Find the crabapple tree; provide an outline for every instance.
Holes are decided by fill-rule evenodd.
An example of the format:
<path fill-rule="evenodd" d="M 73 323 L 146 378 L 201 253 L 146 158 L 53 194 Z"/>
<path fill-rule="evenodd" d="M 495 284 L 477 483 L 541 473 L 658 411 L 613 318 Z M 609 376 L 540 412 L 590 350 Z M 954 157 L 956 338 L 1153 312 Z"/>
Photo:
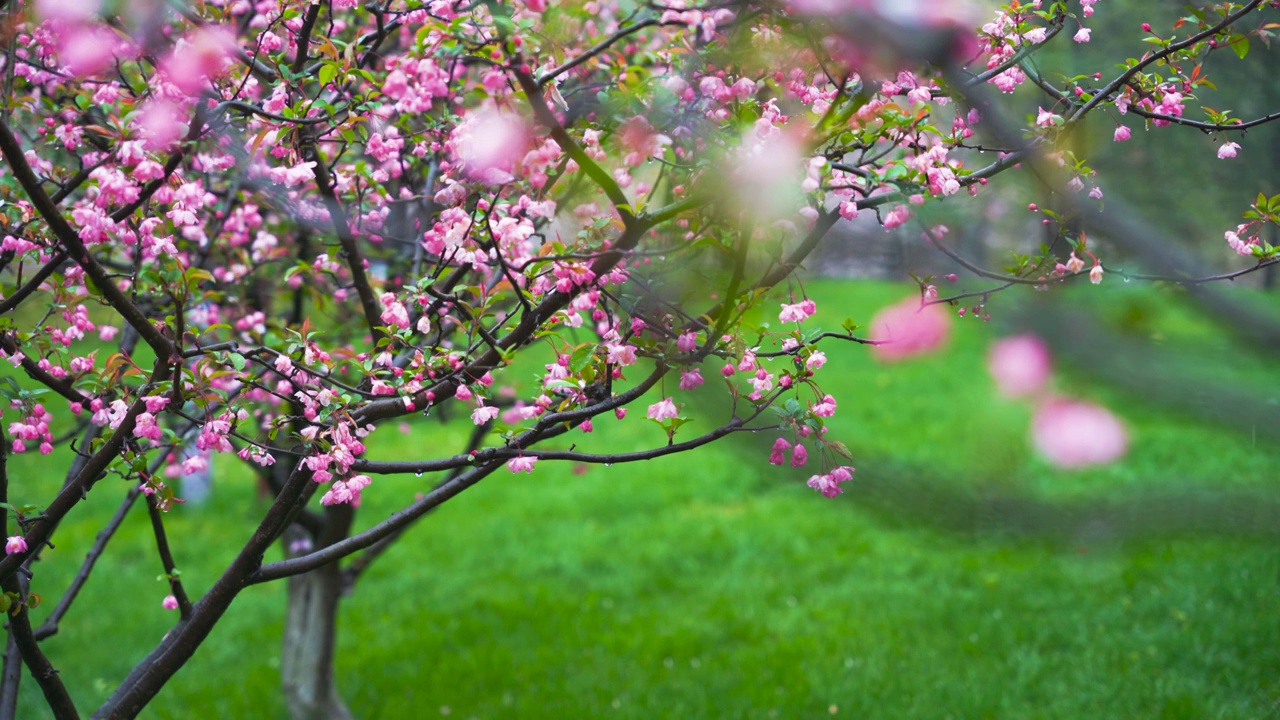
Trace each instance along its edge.
<path fill-rule="evenodd" d="M 173 616 L 173 628 L 117 685 L 95 716 L 134 717 L 195 652 L 238 595 L 263 582 L 288 582 L 282 677 L 294 718 L 346 718 L 333 671 L 338 602 L 379 554 L 429 511 L 494 473 L 554 474 L 557 463 L 627 463 L 690 451 L 740 432 L 766 433 L 773 447 L 758 462 L 808 468 L 816 503 L 854 479 L 854 457 L 825 424 L 847 402 L 822 387 L 829 352 L 873 352 L 888 362 L 936 349 L 957 317 L 986 315 L 977 298 L 1108 277 L 1101 252 L 1080 227 L 1103 202 L 1102 182 L 1073 143 L 1088 121 L 1113 123 L 1116 144 L 1140 130 L 1188 127 L 1219 137 L 1216 162 L 1228 162 L 1247 145 L 1239 132 L 1276 118 L 1239 119 L 1200 102 L 1213 87 L 1205 68 L 1269 43 L 1278 13 L 1274 2 L 1214 2 L 1168 28 L 1130 28 L 1134 52 L 1088 74 L 1051 78 L 1036 71 L 1036 53 L 1052 44 L 1084 44 L 1109 1 L 1015 3 L 985 10 L 960 2 L 580 2 L 184 0 L 0 2 L 5 46 L 0 124 L 0 354 L 7 363 L 0 484 L 7 539 L 0 574 L 9 624 L 0 716 L 13 717 L 22 662 L 57 718 L 81 712 L 39 642 L 55 634 L 123 517 L 138 503 L 148 512 L 169 592 L 151 607 Z M 918 276 L 919 292 L 861 327 L 817 328 L 797 270 L 837 224 L 861 215 L 920 234 L 963 267 L 970 290 Z M 183 511 L 176 478 L 204 471 L 212 460 L 253 467 L 271 498 L 234 560 L 215 578 L 182 577 L 183 537 L 165 533 L 166 513 Z M 1102 407 L 1044 392 L 1049 352 L 1034 336 L 1001 342 L 990 363 L 1001 391 L 1039 402 L 1033 437 L 1047 459 L 1069 467 L 1112 460 L 1125 450 L 1124 427 Z M 1060 203 L 1039 213 L 1054 237 L 998 271 L 960 257 L 926 213 L 931 204 L 980 201 L 1006 170 Z M 120 506 L 70 587 L 45 587 L 38 559 L 89 493 L 119 496 Z M 467 444 L 393 459 L 365 450 L 370 432 L 450 412 L 474 426 Z M 1261 229 L 1280 222 L 1280 197 L 1248 194 L 1244 222 L 1226 233 L 1224 252 L 1243 255 L 1230 278 L 1277 262 Z M 67 458 L 60 490 L 45 497 L 2 460 L 21 453 Z M 649 449 L 621 454 L 591 443 L 596 423 L 626 423 Z M 403 497 L 402 509 L 355 533 L 352 520 L 366 492 Z M 706 383 L 727 396 L 728 416 L 698 410 L 689 393 Z M 1173 282 L 1210 280 L 1153 262 Z M 32 612 L 41 596 L 59 599 L 51 612 Z M 405 473 L 427 478 L 415 485 L 383 476 Z"/>

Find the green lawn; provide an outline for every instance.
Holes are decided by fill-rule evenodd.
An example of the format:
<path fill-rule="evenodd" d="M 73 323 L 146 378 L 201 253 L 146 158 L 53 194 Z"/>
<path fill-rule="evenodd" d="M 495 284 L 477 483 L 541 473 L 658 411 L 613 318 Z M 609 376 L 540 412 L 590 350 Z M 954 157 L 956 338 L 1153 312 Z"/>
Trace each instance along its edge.
<path fill-rule="evenodd" d="M 993 323 L 960 321 L 947 353 L 899 365 L 880 365 L 857 345 L 833 346 L 821 377 L 841 403 L 831 431 L 854 451 L 858 472 L 844 496 L 828 501 L 803 485 L 804 476 L 765 465 L 772 436 L 735 439 L 686 455 L 630 466 L 578 468 L 541 463 L 532 475 L 498 473 L 430 516 L 375 566 L 344 605 L 339 666 L 343 693 L 359 717 L 566 718 L 586 717 L 1123 718 L 1265 718 L 1280 714 L 1280 535 L 1277 427 L 1206 426 L 1193 409 L 1141 403 L 1144 388 L 1103 386 L 1083 363 L 1058 376 L 1058 388 L 1111 403 L 1129 423 L 1134 447 L 1124 463 L 1079 473 L 1057 472 L 1031 454 L 1025 439 L 1029 407 L 996 398 L 983 368 L 985 347 L 1000 329 Z M 171 624 L 145 514 L 135 510 L 60 632 L 44 644 L 83 710 L 91 711 Z M 284 592 L 274 584 L 246 590 L 197 656 L 150 706 L 149 717 L 281 717 L 278 659 Z M 1220 339 L 1215 325 L 1149 290 L 1106 283 L 1089 298 L 1122 322 L 1163 343 L 1175 370 L 1239 381 L 1263 404 L 1280 392 L 1265 362 Z M 198 594 L 233 555 L 265 504 L 246 473 L 223 461 L 210 505 L 178 508 L 166 517 L 183 577 Z M 33 589 L 51 598 L 35 620 L 47 613 L 125 488 L 108 478 L 60 531 L 56 548 L 37 569 Z M 849 316 L 860 322 L 910 291 L 902 285 L 810 283 L 828 328 Z M 467 427 L 421 424 L 407 436 L 388 426 L 375 435 L 369 455 L 384 458 L 456 447 Z M 639 449 L 664 443 L 660 430 L 636 417 L 623 423 L 600 419 L 594 435 L 574 435 L 581 448 Z M 430 485 L 430 476 L 376 479 L 360 515 L 366 526 Z M 46 492 L 61 478 L 39 473 L 61 466 L 24 455 L 10 464 L 19 503 L 24 487 Z M 42 718 L 36 685 L 26 678 L 20 717 Z"/>

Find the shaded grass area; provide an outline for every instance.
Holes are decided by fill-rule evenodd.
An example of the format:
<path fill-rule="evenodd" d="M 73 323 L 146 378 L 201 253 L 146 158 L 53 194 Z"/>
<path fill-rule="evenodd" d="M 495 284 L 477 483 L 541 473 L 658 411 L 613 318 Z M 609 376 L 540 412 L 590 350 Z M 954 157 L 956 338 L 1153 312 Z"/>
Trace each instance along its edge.
<path fill-rule="evenodd" d="M 1068 475 L 1034 458 L 1025 441 L 1030 407 L 994 398 L 982 364 L 994 327 L 969 321 L 958 324 L 949 352 L 902 365 L 880 366 L 861 347 L 832 347 L 820 378 L 841 404 L 831 432 L 852 448 L 859 471 L 848 494 L 828 501 L 803 486 L 803 476 L 764 464 L 773 435 L 734 438 L 692 454 L 627 466 L 577 468 L 541 463 L 532 475 L 497 474 L 432 514 L 375 564 L 343 607 L 339 669 L 343 694 L 360 717 L 669 717 L 1256 718 L 1276 716 L 1280 695 L 1280 560 L 1276 540 L 1279 450 L 1239 427 L 1204 426 L 1192 411 L 1136 403 L 1133 388 L 1100 387 L 1086 366 L 1067 368 L 1057 379 L 1059 391 L 1084 393 L 1120 409 L 1133 435 L 1133 450 L 1124 463 Z M 48 651 L 84 710 L 97 706 L 176 618 L 159 607 L 164 589 L 144 512 L 136 508 Z M 245 591 L 202 649 L 147 710 L 150 717 L 280 717 L 278 654 L 284 586 L 271 584 Z M 266 503 L 245 471 L 220 460 L 214 498 L 204 507 L 180 507 L 166 517 L 184 580 L 199 594 L 233 555 Z M 1108 307 L 1122 317 L 1130 300 L 1150 306 L 1141 333 L 1160 333 L 1166 346 L 1193 346 L 1181 369 L 1222 375 L 1219 352 L 1262 401 L 1280 387 L 1260 381 L 1266 363 L 1218 341 L 1213 324 L 1145 292 L 1119 286 Z M 34 589 L 55 599 L 126 487 L 109 477 L 59 532 L 59 544 L 36 569 Z M 899 285 L 825 283 L 809 285 L 828 327 L 848 316 L 860 322 L 910 290 Z M 468 428 L 456 423 L 380 429 L 369 455 L 385 458 L 457 448 Z M 573 434 L 581 449 L 641 450 L 666 440 L 637 415 L 621 423 L 601 418 L 593 435 Z M 360 520 L 365 527 L 430 485 L 432 477 L 381 478 L 368 492 Z M 12 462 L 15 487 L 50 491 L 64 466 L 23 455 Z M 24 679 L 22 717 L 42 717 L 36 686 Z"/>

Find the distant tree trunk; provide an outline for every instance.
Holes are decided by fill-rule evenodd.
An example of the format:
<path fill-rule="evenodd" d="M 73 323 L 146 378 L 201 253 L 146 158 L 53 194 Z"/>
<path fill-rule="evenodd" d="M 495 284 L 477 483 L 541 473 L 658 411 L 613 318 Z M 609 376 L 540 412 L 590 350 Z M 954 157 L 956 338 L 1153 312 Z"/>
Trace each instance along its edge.
<path fill-rule="evenodd" d="M 342 577 L 337 562 L 288 579 L 288 606 L 284 632 L 284 646 L 281 666 L 283 684 L 287 706 L 292 720 L 348 720 L 352 717 L 338 693 L 334 673 L 337 627 L 337 616 L 342 588 Z"/>
<path fill-rule="evenodd" d="M 335 562 L 288 579 L 286 612 L 281 665 L 283 690 L 289 714 L 293 720 L 350 720 L 352 716 L 339 695 L 335 677 L 335 663 L 339 604 L 344 589 L 340 565 Z M 344 504 L 328 507 L 323 516 L 310 516 L 310 522 L 294 524 L 283 535 L 287 555 L 296 555 L 327 546 L 347 536 L 354 516 L 352 506 Z"/>

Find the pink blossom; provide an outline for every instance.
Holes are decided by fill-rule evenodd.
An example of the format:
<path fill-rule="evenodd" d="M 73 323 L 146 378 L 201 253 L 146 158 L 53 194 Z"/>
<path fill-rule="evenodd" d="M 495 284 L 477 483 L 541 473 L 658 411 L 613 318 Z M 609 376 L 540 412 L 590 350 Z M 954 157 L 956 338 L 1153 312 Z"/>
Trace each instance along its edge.
<path fill-rule="evenodd" d="M 1217 158 L 1222 159 L 1235 158 L 1240 147 L 1239 143 L 1231 142 L 1227 142 L 1220 146 L 1217 152 Z"/>
<path fill-rule="evenodd" d="M 6 555 L 21 554 L 26 552 L 28 547 L 24 537 L 20 535 L 7 537 L 5 548 Z"/>
<path fill-rule="evenodd" d="M 514 474 L 520 472 L 531 473 L 537 460 L 537 457 L 525 456 L 519 456 L 508 460 L 507 465 L 508 469 Z"/>
<path fill-rule="evenodd" d="M 624 367 L 634 364 L 637 360 L 635 346 L 624 344 L 611 344 L 606 344 L 607 362 L 611 364 L 616 364 Z"/>
<path fill-rule="evenodd" d="M 171 399 L 166 396 L 159 396 L 153 395 L 144 398 L 144 403 L 146 408 L 146 412 L 154 414 L 163 410 L 169 403 Z"/>
<path fill-rule="evenodd" d="M 478 408 L 471 413 L 471 419 L 475 425 L 482 425 L 496 418 L 500 412 L 497 407 L 489 406 L 483 406 Z"/>
<path fill-rule="evenodd" d="M 898 205 L 892 209 L 886 214 L 883 222 L 883 226 L 886 230 L 895 228 L 904 224 L 910 219 L 911 215 L 910 209 L 905 205 Z"/>
<path fill-rule="evenodd" d="M 696 333 L 691 331 L 679 335 L 677 339 L 677 349 L 683 352 L 694 352 L 697 346 Z"/>
<path fill-rule="evenodd" d="M 841 217 L 847 220 L 851 220 L 857 217 L 858 213 L 858 208 L 856 202 L 852 200 L 840 202 L 838 210 Z"/>
<path fill-rule="evenodd" d="M 880 311 L 870 323 L 870 335 L 872 340 L 881 343 L 873 347 L 873 353 L 882 361 L 896 361 L 931 352 L 942 346 L 948 338 L 950 332 L 949 315 L 938 305 L 926 305 L 921 308 L 919 298 L 911 297 Z"/>
<path fill-rule="evenodd" d="M 1123 142 L 1129 140 L 1131 137 L 1131 131 L 1127 126 L 1121 125 L 1116 128 L 1113 136 L 1114 142 Z"/>
<path fill-rule="evenodd" d="M 1089 28 L 1081 27 L 1073 37 L 1073 40 L 1077 43 L 1089 43 L 1091 31 Z"/>
<path fill-rule="evenodd" d="M 801 444 L 796 444 L 793 449 L 792 459 L 790 463 L 791 467 L 798 468 L 803 466 L 807 463 L 808 455 L 806 448 Z"/>
<path fill-rule="evenodd" d="M 1006 397 L 1022 397 L 1039 391 L 1048 383 L 1051 367 L 1051 358 L 1044 342 L 1034 335 L 1020 335 L 1003 339 L 993 344 L 988 355 L 988 370 L 995 381 L 998 391 Z"/>
<path fill-rule="evenodd" d="M 667 419 L 677 418 L 679 414 L 676 406 L 672 398 L 668 397 L 648 407 L 647 417 L 660 422 Z"/>
<path fill-rule="evenodd" d="M 1061 120 L 1060 116 L 1047 111 L 1040 107 L 1038 110 L 1037 118 L 1035 122 L 1036 125 L 1042 127 L 1051 127 Z"/>
<path fill-rule="evenodd" d="M 823 397 L 822 401 L 812 406 L 811 410 L 813 414 L 818 417 L 830 417 L 834 415 L 837 408 L 837 403 L 834 397 L 828 394 Z"/>
<path fill-rule="evenodd" d="M 692 368 L 682 371 L 679 387 L 682 390 L 692 390 L 702 385 L 704 381 L 699 368 Z"/>
<path fill-rule="evenodd" d="M 1089 278 L 1091 283 L 1097 285 L 1102 282 L 1104 271 L 1102 265 L 1096 262 L 1090 271 Z"/>
<path fill-rule="evenodd" d="M 797 322 L 801 322 L 808 318 L 812 313 L 806 312 L 807 308 L 805 303 L 786 304 L 782 304 L 782 310 L 779 315 L 779 320 L 784 323 Z"/>
<path fill-rule="evenodd" d="M 1065 468 L 1076 468 L 1108 463 L 1120 458 L 1127 451 L 1128 441 L 1127 432 L 1119 420 L 1106 408 L 1089 402 L 1062 398 L 1055 398 L 1041 405 L 1032 420 L 1032 440 L 1035 447 L 1050 463 Z"/>
<path fill-rule="evenodd" d="M 1072 273 L 1078 273 L 1083 270 L 1084 265 L 1084 261 L 1077 256 L 1074 251 L 1072 252 L 1065 266 L 1068 271 Z"/>
<path fill-rule="evenodd" d="M 820 351 L 814 351 L 807 359 L 805 363 L 805 368 L 811 372 L 814 372 L 818 370 L 826 364 L 827 358 L 824 352 Z"/>
<path fill-rule="evenodd" d="M 162 601 L 162 607 L 167 610 L 173 610 L 179 607 L 178 601 L 174 595 L 170 594 L 165 597 Z"/>
<path fill-rule="evenodd" d="M 814 475 L 807 482 L 808 486 L 820 492 L 827 498 L 832 498 L 842 493 L 840 484 L 851 479 L 854 468 L 846 466 L 840 466 L 825 474 Z"/>
<path fill-rule="evenodd" d="M 791 443 L 784 438 L 778 437 L 772 447 L 768 462 L 773 465 L 780 466 L 785 462 L 785 452 L 791 448 Z"/>

